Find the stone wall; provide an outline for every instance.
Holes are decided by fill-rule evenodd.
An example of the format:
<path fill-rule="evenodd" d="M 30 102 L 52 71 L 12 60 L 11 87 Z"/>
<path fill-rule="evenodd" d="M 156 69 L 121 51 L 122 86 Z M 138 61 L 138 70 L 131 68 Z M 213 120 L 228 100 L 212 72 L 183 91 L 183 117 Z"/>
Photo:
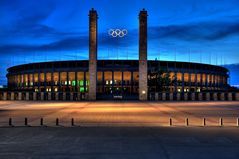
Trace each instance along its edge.
<path fill-rule="evenodd" d="M 159 101 L 239 101 L 239 92 L 224 92 L 212 93 L 206 92 L 208 93 L 154 93 L 150 94 L 150 100 Z"/>

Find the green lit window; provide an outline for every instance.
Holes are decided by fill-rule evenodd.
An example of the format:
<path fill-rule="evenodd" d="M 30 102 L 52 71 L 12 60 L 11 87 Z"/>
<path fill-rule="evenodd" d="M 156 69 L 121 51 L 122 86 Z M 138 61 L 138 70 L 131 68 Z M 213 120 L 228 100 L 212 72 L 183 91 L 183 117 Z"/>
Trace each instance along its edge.
<path fill-rule="evenodd" d="M 80 87 L 80 92 L 83 93 L 84 91 L 84 87 Z"/>
<path fill-rule="evenodd" d="M 76 85 L 76 81 L 72 81 L 72 86 L 75 86 Z"/>
<path fill-rule="evenodd" d="M 84 86 L 84 81 L 82 79 L 80 82 L 80 86 Z"/>

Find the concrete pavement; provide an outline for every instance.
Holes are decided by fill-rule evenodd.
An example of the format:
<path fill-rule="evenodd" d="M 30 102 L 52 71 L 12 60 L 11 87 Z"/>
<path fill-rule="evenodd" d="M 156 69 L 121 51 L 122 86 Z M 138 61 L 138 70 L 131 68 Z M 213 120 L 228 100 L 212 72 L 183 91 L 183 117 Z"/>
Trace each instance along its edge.
<path fill-rule="evenodd" d="M 239 115 L 239 102 L 137 102 L 139 101 L 131 102 L 112 102 L 108 101 L 94 102 L 37 102 L 15 101 L 0 101 L 0 126 L 6 126 L 8 123 L 8 118 L 12 118 L 14 126 L 22 126 L 24 123 L 24 119 L 26 116 L 29 120 L 29 125 L 38 126 L 40 122 L 40 118 L 44 118 L 45 125 L 54 126 L 56 118 L 59 118 L 61 126 L 70 126 L 71 117 L 75 119 L 75 123 L 82 126 L 169 126 L 169 118 L 172 118 L 174 125 L 182 126 L 185 125 L 185 118 L 189 118 L 189 126 L 202 126 L 202 118 L 206 117 L 206 124 L 209 126 L 219 126 L 219 117 L 223 117 L 224 126 L 236 126 Z"/>
<path fill-rule="evenodd" d="M 111 102 L 109 101 L 99 102 L 36 102 L 0 101 L 0 159 L 6 159 L 17 158 L 21 159 L 30 158 L 44 158 L 54 159 L 58 158 L 103 159 L 203 159 L 239 159 L 239 127 L 235 126 L 239 111 L 239 102 L 155 102 Z M 22 127 L 25 117 L 28 117 L 31 127 Z M 219 117 L 223 117 L 225 126 L 221 127 L 218 126 Z M 7 127 L 9 117 L 13 119 L 14 127 Z M 207 127 L 201 127 L 203 117 L 207 117 Z M 168 119 L 171 117 L 175 126 L 168 127 Z M 189 127 L 184 127 L 185 117 L 189 118 Z M 44 118 L 44 121 L 47 126 L 40 127 L 40 118 Z M 70 121 L 74 117 L 77 126 L 71 127 Z M 60 126 L 55 126 L 55 119 L 60 118 Z"/>
<path fill-rule="evenodd" d="M 51 159 L 62 158 L 99 159 L 215 159 L 239 159 L 239 128 L 225 127 L 209 127 L 205 128 L 199 127 L 193 127 L 189 128 L 181 127 L 15 127 L 13 128 L 0 128 L 0 159 L 6 159 L 17 158 L 21 159 L 32 158 L 47 158 Z"/>

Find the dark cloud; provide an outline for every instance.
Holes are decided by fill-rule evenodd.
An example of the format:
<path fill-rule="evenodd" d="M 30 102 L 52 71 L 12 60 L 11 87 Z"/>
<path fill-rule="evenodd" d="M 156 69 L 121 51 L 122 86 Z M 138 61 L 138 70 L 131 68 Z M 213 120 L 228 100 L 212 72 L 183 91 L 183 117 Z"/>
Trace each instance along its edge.
<path fill-rule="evenodd" d="M 3 53 L 12 53 L 16 55 L 20 53 L 21 54 L 22 54 L 39 51 L 51 51 L 70 50 L 75 50 L 85 48 L 89 47 L 88 46 L 88 37 L 79 37 L 77 38 L 70 38 L 47 44 L 43 45 L 8 45 L 0 46 L 0 52 Z"/>
<path fill-rule="evenodd" d="M 206 23 L 192 24 L 164 26 L 153 27 L 149 27 L 148 33 L 149 35 L 149 40 L 153 40 L 155 39 L 167 41 L 167 40 L 190 41 L 191 43 L 201 41 L 208 41 L 215 42 L 216 40 L 220 40 L 232 36 L 239 35 L 239 23 L 216 23 L 214 22 L 210 23 Z M 53 29 L 46 26 L 41 26 L 39 25 L 32 28 L 32 34 L 37 33 L 33 36 L 39 36 L 39 34 L 44 34 L 47 38 L 51 33 L 55 36 L 61 37 L 61 38 L 69 36 L 70 37 L 65 39 L 56 41 L 48 44 L 38 45 L 25 45 L 27 44 L 19 45 L 6 45 L 0 46 L 0 53 L 7 53 L 11 52 L 13 53 L 22 52 L 41 51 L 45 50 L 54 51 L 61 50 L 88 49 L 88 35 L 83 34 L 79 37 L 79 33 L 64 33 L 58 32 Z M 110 37 L 107 33 L 100 33 L 98 38 L 99 42 L 99 46 L 108 47 L 117 47 L 126 46 L 137 45 L 138 39 L 138 30 L 134 29 L 128 31 L 130 34 L 123 38 L 114 38 Z"/>
<path fill-rule="evenodd" d="M 164 26 L 154 27 L 150 27 L 149 30 L 149 35 L 151 38 L 158 39 L 156 38 L 164 39 L 168 39 L 172 38 L 173 39 L 191 41 L 191 42 L 196 41 L 213 41 L 222 39 L 226 38 L 230 36 L 239 35 L 239 23 L 235 23 L 215 22 L 206 22 L 202 23 L 192 24 L 176 25 Z"/>

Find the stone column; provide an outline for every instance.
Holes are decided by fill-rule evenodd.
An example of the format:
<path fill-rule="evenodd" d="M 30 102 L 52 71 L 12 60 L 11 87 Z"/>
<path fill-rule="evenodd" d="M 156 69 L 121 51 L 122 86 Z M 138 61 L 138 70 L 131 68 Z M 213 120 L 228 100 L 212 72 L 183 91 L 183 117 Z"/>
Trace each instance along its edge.
<path fill-rule="evenodd" d="M 169 96 L 169 100 L 172 101 L 173 101 L 173 93 L 170 93 Z"/>
<path fill-rule="evenodd" d="M 42 102 L 44 99 L 44 92 L 42 92 L 40 93 L 41 97 Z"/>
<path fill-rule="evenodd" d="M 158 101 L 159 99 L 159 93 L 157 91 L 155 94 L 155 101 Z"/>
<path fill-rule="evenodd" d="M 58 101 L 59 99 L 59 93 L 57 91 L 55 94 L 55 100 Z"/>
<path fill-rule="evenodd" d="M 188 93 L 186 92 L 184 92 L 184 101 L 187 101 L 188 99 Z"/>
<path fill-rule="evenodd" d="M 49 92 L 48 93 L 48 99 L 50 102 L 51 98 L 51 94 L 53 93 Z"/>
<path fill-rule="evenodd" d="M 210 101 L 210 93 L 207 92 L 206 95 L 206 100 L 209 101 Z"/>
<path fill-rule="evenodd" d="M 89 14 L 89 98 L 87 99 L 92 100 L 96 100 L 96 95 L 97 77 L 97 22 L 98 16 L 96 10 L 92 9 Z"/>
<path fill-rule="evenodd" d="M 194 101 L 195 101 L 195 93 L 192 93 L 191 96 L 191 100 Z"/>
<path fill-rule="evenodd" d="M 26 92 L 26 99 L 28 102 L 29 98 L 29 92 Z"/>
<path fill-rule="evenodd" d="M 67 100 L 66 99 L 66 92 L 63 92 L 63 101 Z"/>
<path fill-rule="evenodd" d="M 77 94 L 77 100 L 80 101 L 81 99 L 81 93 L 79 91 Z"/>
<path fill-rule="evenodd" d="M 37 95 L 36 92 L 33 92 L 33 100 L 36 101 L 37 100 L 37 96 L 36 98 Z"/>
<path fill-rule="evenodd" d="M 228 99 L 228 101 L 232 101 L 232 93 L 230 92 L 227 93 Z"/>
<path fill-rule="evenodd" d="M 223 101 L 225 100 L 225 93 L 220 93 L 220 100 Z"/>
<path fill-rule="evenodd" d="M 148 72 L 147 63 L 147 15 L 147 11 L 144 9 L 140 11 L 139 18 L 139 100 L 147 100 L 148 92 L 148 87 L 147 70 Z"/>
<path fill-rule="evenodd" d="M 213 93 L 213 100 L 215 101 L 219 100 L 218 99 L 217 93 Z"/>
<path fill-rule="evenodd" d="M 18 95 L 18 100 L 22 100 L 22 92 L 19 92 Z"/>
<path fill-rule="evenodd" d="M 198 93 L 198 100 L 201 101 L 202 101 L 202 93 L 200 93 L 202 92 Z"/>
<path fill-rule="evenodd" d="M 7 100 L 7 92 L 4 92 L 3 95 L 3 100 Z"/>
<path fill-rule="evenodd" d="M 70 101 L 73 101 L 73 97 L 74 95 L 71 91 L 70 96 Z"/>
<path fill-rule="evenodd" d="M 235 100 L 238 101 L 239 101 L 239 93 L 235 93 Z"/>
<path fill-rule="evenodd" d="M 166 101 L 166 93 L 162 93 L 162 101 Z"/>
<path fill-rule="evenodd" d="M 177 101 L 180 101 L 181 99 L 181 93 L 177 93 Z"/>
<path fill-rule="evenodd" d="M 11 92 L 11 100 L 14 100 L 14 92 Z"/>

